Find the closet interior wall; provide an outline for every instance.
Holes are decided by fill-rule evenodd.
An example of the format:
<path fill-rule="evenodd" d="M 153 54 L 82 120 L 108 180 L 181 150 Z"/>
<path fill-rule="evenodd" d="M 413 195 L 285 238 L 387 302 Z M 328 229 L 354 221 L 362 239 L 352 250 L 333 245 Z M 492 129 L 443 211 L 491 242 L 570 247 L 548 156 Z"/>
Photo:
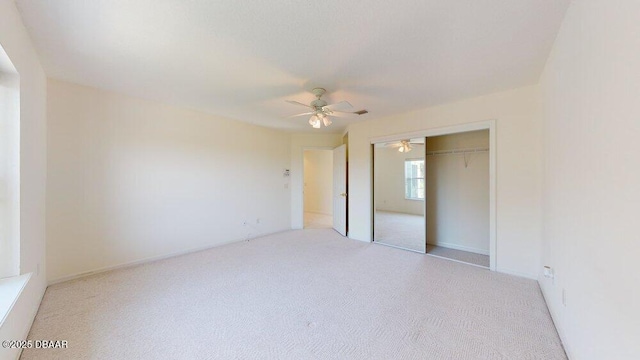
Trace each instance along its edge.
<path fill-rule="evenodd" d="M 474 131 L 433 137 L 428 137 L 426 153 L 427 244 L 471 252 L 489 256 L 490 216 L 489 135 L 489 130 Z"/>

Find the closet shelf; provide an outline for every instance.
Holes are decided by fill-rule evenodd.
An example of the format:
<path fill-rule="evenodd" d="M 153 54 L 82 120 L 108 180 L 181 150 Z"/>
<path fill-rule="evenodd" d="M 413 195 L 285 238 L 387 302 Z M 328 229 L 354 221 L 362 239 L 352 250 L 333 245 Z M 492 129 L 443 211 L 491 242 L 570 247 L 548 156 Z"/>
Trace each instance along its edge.
<path fill-rule="evenodd" d="M 426 154 L 428 156 L 449 155 L 462 154 L 477 153 L 488 152 L 490 148 L 486 147 L 484 148 L 471 148 L 461 149 L 445 150 L 431 151 L 427 151 Z"/>

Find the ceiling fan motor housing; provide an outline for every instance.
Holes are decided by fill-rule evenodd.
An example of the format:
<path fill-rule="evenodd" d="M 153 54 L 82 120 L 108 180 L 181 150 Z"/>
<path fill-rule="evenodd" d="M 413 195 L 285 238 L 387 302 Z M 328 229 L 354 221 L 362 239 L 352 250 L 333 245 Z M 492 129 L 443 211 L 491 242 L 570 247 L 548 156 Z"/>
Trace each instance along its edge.
<path fill-rule="evenodd" d="M 312 101 L 310 105 L 313 107 L 317 109 L 321 109 L 323 107 L 327 105 L 327 102 L 323 100 L 319 99 Z"/>
<path fill-rule="evenodd" d="M 293 104 L 309 107 L 314 111 L 291 116 L 293 117 L 305 115 L 312 115 L 308 123 L 315 128 L 320 128 L 322 123 L 323 124 L 328 127 L 332 122 L 329 118 L 329 116 L 335 116 L 333 111 L 344 113 L 350 113 L 359 115 L 366 114 L 367 110 L 361 110 L 356 112 L 342 111 L 337 109 L 339 108 L 344 109 L 344 107 L 351 108 L 352 106 L 346 100 L 335 104 L 329 105 L 325 100 L 320 99 L 327 91 L 323 88 L 315 88 L 310 91 L 316 96 L 316 100 L 312 101 L 309 105 L 306 105 L 297 101 L 286 101 Z"/>
<path fill-rule="evenodd" d="M 326 101 L 320 99 L 322 95 L 326 94 L 326 90 L 323 88 L 313 88 L 311 92 L 318 98 L 310 103 L 310 105 L 315 109 L 317 113 L 324 112 L 324 111 L 323 107 L 327 105 Z"/>
<path fill-rule="evenodd" d="M 310 91 L 319 99 L 322 95 L 324 95 L 326 91 L 324 88 L 315 88 Z"/>

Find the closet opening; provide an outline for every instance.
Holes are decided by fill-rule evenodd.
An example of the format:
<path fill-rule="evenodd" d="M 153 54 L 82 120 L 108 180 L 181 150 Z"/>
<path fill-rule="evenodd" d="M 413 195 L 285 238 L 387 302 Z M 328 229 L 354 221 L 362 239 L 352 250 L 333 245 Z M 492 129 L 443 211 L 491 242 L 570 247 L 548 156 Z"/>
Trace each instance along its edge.
<path fill-rule="evenodd" d="M 426 253 L 432 255 L 488 268 L 490 264 L 490 244 L 489 233 L 490 218 L 489 189 L 490 185 L 489 142 L 489 130 L 474 131 L 430 137 L 426 137 L 426 179 L 425 183 L 426 193 Z"/>
<path fill-rule="evenodd" d="M 373 170 L 372 233 L 372 242 L 496 270 L 495 180 L 495 121 L 483 122 L 372 139 Z"/>

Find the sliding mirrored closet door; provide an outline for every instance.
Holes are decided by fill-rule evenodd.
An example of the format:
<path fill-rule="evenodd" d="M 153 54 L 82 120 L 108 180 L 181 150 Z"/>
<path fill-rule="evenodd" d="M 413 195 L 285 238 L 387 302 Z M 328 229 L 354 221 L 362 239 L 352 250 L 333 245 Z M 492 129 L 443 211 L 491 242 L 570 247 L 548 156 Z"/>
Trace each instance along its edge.
<path fill-rule="evenodd" d="M 373 144 L 373 240 L 377 243 L 489 268 L 491 263 L 490 230 L 490 130 L 475 130 L 464 132 L 455 132 L 422 138 L 404 139 Z"/>
<path fill-rule="evenodd" d="M 374 192 L 374 242 L 404 249 L 425 253 L 426 249 L 425 193 L 426 189 L 425 178 L 425 138 L 405 139 L 383 143 L 373 144 Z"/>

